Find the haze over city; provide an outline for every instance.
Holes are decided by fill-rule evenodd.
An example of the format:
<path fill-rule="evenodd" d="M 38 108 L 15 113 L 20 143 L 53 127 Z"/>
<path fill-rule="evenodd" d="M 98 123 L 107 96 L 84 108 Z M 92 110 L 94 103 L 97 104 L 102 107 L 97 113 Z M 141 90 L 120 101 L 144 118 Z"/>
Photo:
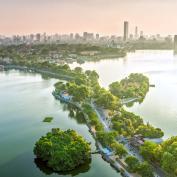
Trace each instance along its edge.
<path fill-rule="evenodd" d="M 126 20 L 130 22 L 130 31 L 134 32 L 135 26 L 138 26 L 140 30 L 143 30 L 145 34 L 162 34 L 160 35 L 176 34 L 177 30 L 177 23 L 176 19 L 177 13 L 176 9 L 177 1 L 173 0 L 163 1 L 165 0 L 126 0 L 122 1 L 118 0 L 91 0 L 87 1 L 79 0 L 64 0 L 66 1 L 58 0 L 40 0 L 36 1 L 32 0 L 31 1 L 23 0 L 8 0 L 4 1 L 0 0 L 1 5 L 0 10 L 1 21 L 0 26 L 0 35 L 26 34 L 29 33 L 45 32 L 49 34 L 60 33 L 66 33 L 75 32 L 81 33 L 85 31 L 109 35 L 112 34 L 119 35 L 123 34 L 122 22 Z"/>

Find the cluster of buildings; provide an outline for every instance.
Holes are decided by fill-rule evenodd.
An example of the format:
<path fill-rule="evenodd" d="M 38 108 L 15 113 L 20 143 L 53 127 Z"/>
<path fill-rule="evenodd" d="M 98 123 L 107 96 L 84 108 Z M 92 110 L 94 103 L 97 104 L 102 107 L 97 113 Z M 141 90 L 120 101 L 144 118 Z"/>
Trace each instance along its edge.
<path fill-rule="evenodd" d="M 72 43 L 70 44 L 84 43 L 103 44 L 108 43 L 111 41 L 120 42 L 122 41 L 122 37 L 114 36 L 116 35 L 108 36 L 99 36 L 101 35 L 97 33 L 97 34 L 85 32 L 82 33 L 84 34 L 75 33 L 77 34 L 72 33 L 68 34 L 61 34 L 47 35 L 46 33 L 40 34 L 41 33 L 26 35 L 21 36 L 19 35 L 15 35 L 10 37 L 4 36 L 0 36 L 0 45 L 11 45 L 28 44 L 32 44 L 55 43 L 61 44 L 64 43 Z"/>
<path fill-rule="evenodd" d="M 145 35 L 143 31 L 138 29 L 138 26 L 135 26 L 135 30 L 133 35 L 133 33 L 129 33 L 129 29 L 130 25 L 128 21 L 124 21 L 124 26 L 123 41 L 127 42 L 128 41 L 146 40 L 150 40 L 163 41 L 171 41 L 173 40 L 173 36 L 171 35 L 170 35 L 163 37 L 159 34 L 153 35 Z"/>
<path fill-rule="evenodd" d="M 118 36 L 117 35 L 105 36 L 101 36 L 101 35 L 97 33 L 97 34 L 87 32 L 83 32 L 83 34 L 76 33 L 64 34 L 60 34 L 48 35 L 45 33 L 41 34 L 41 33 L 25 35 L 15 35 L 10 37 L 2 36 L 0 34 L 0 45 L 12 45 L 12 44 L 16 45 L 26 43 L 24 44 L 39 43 L 94 43 L 103 44 L 112 42 L 119 43 L 123 43 L 132 41 L 145 40 L 156 40 L 160 41 L 167 40 L 171 41 L 173 40 L 173 36 L 171 36 L 161 37 L 160 34 L 147 36 L 149 35 L 144 35 L 144 33 L 141 29 L 140 31 L 136 25 L 134 33 L 130 33 L 129 27 L 130 25 L 128 21 L 124 21 L 123 30 L 123 37 L 122 35 Z"/>

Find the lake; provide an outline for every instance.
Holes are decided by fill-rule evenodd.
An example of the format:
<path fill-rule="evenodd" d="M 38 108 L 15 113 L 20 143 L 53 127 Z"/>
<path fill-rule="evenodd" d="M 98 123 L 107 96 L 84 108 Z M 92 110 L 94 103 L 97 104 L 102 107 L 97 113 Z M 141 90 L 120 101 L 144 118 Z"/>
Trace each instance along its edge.
<path fill-rule="evenodd" d="M 76 171 L 66 175 L 53 173 L 44 167 L 42 163 L 36 162 L 33 153 L 34 142 L 54 127 L 58 127 L 64 130 L 70 128 L 75 130 L 80 134 L 84 136 L 88 141 L 92 143 L 92 149 L 95 150 L 95 142 L 83 121 L 76 118 L 71 117 L 66 105 L 60 104 L 60 102 L 54 99 L 51 93 L 54 89 L 53 84 L 58 81 L 54 79 L 44 79 L 38 74 L 21 72 L 12 70 L 13 71 L 0 72 L 0 151 L 0 176 L 5 177 L 44 177 L 48 176 L 53 177 L 73 176 L 82 177 L 120 177 L 120 174 L 115 171 L 108 163 L 103 160 L 99 154 L 95 155 L 92 155 L 92 161 Z M 70 66 L 73 67 L 80 66 L 87 70 L 87 69 L 96 70 L 100 76 L 100 84 L 104 87 L 108 88 L 109 84 L 115 81 L 120 80 L 131 73 L 138 72 L 143 73 L 149 77 L 151 84 L 155 84 L 155 88 L 151 88 L 142 104 L 136 103 L 131 108 L 126 107 L 126 109 L 135 113 L 143 117 L 145 121 L 148 121 L 155 126 L 162 128 L 165 133 L 165 139 L 173 135 L 177 135 L 177 111 L 176 107 L 177 103 L 177 57 L 173 55 L 173 51 L 138 51 L 134 53 L 130 53 L 124 58 L 109 60 L 104 60 L 97 62 L 87 62 L 81 65 L 75 63 Z M 42 123 L 44 116 L 53 116 L 54 120 L 50 123 Z"/>
<path fill-rule="evenodd" d="M 80 134 L 84 136 L 88 141 L 92 143 L 92 150 L 96 149 L 94 140 L 90 134 L 86 125 L 81 121 L 69 116 L 69 112 L 63 104 L 53 98 L 52 94 L 51 94 L 54 88 L 53 85 L 58 80 L 52 79 L 45 80 L 38 74 L 27 73 L 15 71 L 0 72 L 0 133 L 1 137 L 0 140 L 0 177 L 44 177 L 48 176 L 53 177 L 73 176 L 82 177 L 95 177 L 99 176 L 104 177 L 120 177 L 121 175 L 116 172 L 108 163 L 103 160 L 99 154 L 92 155 L 92 160 L 90 164 L 87 164 L 81 168 L 67 175 L 53 173 L 40 163 L 38 162 L 34 162 L 33 148 L 36 141 L 43 135 L 44 135 L 54 127 L 58 127 L 65 130 L 70 128 L 75 130 Z M 53 116 L 54 120 L 50 123 L 42 123 L 44 116 Z"/>

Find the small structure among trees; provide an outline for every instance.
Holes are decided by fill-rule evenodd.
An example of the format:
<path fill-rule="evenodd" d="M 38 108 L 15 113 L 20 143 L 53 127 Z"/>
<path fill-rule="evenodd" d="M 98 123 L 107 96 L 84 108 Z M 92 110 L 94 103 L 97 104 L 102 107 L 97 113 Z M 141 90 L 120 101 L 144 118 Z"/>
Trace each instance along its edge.
<path fill-rule="evenodd" d="M 135 147 L 139 147 L 138 148 L 143 145 L 145 141 L 144 140 L 143 136 L 140 134 L 138 135 L 134 135 L 130 140 L 130 144 Z"/>

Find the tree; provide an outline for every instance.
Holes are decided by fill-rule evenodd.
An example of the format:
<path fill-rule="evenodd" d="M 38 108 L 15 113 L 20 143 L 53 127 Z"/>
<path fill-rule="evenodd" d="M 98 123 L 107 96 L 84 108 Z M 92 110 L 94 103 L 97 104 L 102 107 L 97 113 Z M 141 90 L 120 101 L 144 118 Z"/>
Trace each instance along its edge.
<path fill-rule="evenodd" d="M 144 158 L 145 159 L 149 161 L 153 161 L 152 162 L 156 160 L 155 157 L 155 150 L 158 146 L 158 145 L 152 142 L 148 141 L 146 141 L 140 148 L 140 152 L 141 154 Z"/>
<path fill-rule="evenodd" d="M 132 156 L 128 156 L 125 160 L 125 161 L 128 166 L 128 170 L 131 172 L 136 172 L 140 163 L 138 159 L 136 157 Z"/>
<path fill-rule="evenodd" d="M 61 67 L 66 70 L 70 70 L 70 68 L 68 64 L 65 64 Z"/>
<path fill-rule="evenodd" d="M 104 107 L 102 108 L 113 110 L 119 107 L 120 104 L 119 99 L 114 96 L 108 91 L 104 89 L 100 89 L 100 92 L 99 90 L 98 94 L 96 98 L 96 101 L 97 105 Z"/>
<path fill-rule="evenodd" d="M 115 142 L 111 144 L 111 148 L 115 151 L 115 154 L 122 158 L 124 156 L 128 153 L 127 152 L 123 144 L 121 144 L 115 141 Z"/>
<path fill-rule="evenodd" d="M 103 146 L 107 147 L 105 146 L 111 146 L 111 144 L 116 140 L 114 139 L 118 136 L 117 132 L 113 131 L 109 132 L 105 132 L 101 131 L 99 132 L 97 132 L 96 137 L 97 135 L 97 139 Z"/>
<path fill-rule="evenodd" d="M 164 132 L 159 128 L 155 128 L 149 124 L 145 125 L 142 125 L 137 128 L 136 133 L 137 134 L 141 134 L 145 137 L 150 138 L 160 138 L 164 136 Z"/>
<path fill-rule="evenodd" d="M 141 163 L 138 167 L 137 172 L 141 175 L 143 176 L 141 177 L 154 177 L 152 167 L 146 162 Z"/>
<path fill-rule="evenodd" d="M 34 149 L 34 153 L 37 157 L 46 162 L 47 166 L 54 170 L 55 171 L 69 171 L 74 169 L 81 165 L 90 160 L 91 156 L 91 148 L 89 143 L 87 142 L 79 135 L 73 130 L 61 131 L 63 130 L 57 129 L 52 129 L 52 131 L 46 134 L 46 136 L 41 137 L 36 143 Z"/>
<path fill-rule="evenodd" d="M 80 74 L 84 71 L 83 70 L 81 67 L 77 67 L 73 70 L 77 73 L 81 73 Z"/>
<path fill-rule="evenodd" d="M 175 172 L 177 168 L 177 163 L 175 158 L 171 153 L 167 152 L 166 151 L 163 155 L 162 160 L 162 168 L 169 173 L 173 173 L 171 174 L 175 173 Z"/>

